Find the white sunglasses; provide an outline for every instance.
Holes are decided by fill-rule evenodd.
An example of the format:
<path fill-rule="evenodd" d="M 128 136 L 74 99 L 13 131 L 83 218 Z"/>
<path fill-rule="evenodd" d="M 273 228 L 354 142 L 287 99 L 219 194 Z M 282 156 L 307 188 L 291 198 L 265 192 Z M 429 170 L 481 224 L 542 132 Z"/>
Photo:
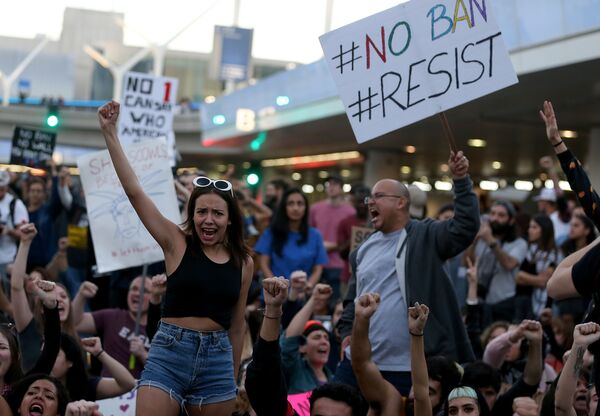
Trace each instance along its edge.
<path fill-rule="evenodd" d="M 217 190 L 225 192 L 230 191 L 232 198 L 234 198 L 233 187 L 230 181 L 220 179 L 214 180 L 207 177 L 202 176 L 198 176 L 193 180 L 193 184 L 197 187 L 207 187 L 212 185 Z"/>

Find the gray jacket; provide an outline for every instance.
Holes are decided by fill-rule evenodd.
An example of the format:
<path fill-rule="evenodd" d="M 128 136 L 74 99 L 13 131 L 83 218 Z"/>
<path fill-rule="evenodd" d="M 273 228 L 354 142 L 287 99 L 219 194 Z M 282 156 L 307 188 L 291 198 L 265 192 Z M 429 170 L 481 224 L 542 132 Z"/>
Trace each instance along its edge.
<path fill-rule="evenodd" d="M 446 260 L 464 251 L 473 241 L 479 229 L 479 207 L 477 197 L 472 190 L 472 183 L 469 177 L 454 180 L 454 200 L 455 210 L 454 218 L 446 221 L 437 221 L 428 218 L 420 221 L 412 220 L 406 225 L 405 266 L 405 287 L 403 292 L 407 294 L 407 304 L 412 305 L 416 302 L 428 305 L 430 311 L 424 334 L 425 350 L 427 356 L 436 355 L 444 355 L 460 363 L 474 361 L 474 356 L 459 309 L 452 285 L 443 265 Z M 344 308 L 342 316 L 337 325 L 342 339 L 351 334 L 355 311 L 354 302 L 357 292 L 355 271 L 357 267 L 357 249 L 350 254 L 352 273 L 347 294 L 344 300 Z M 398 257 L 399 253 L 393 253 Z"/>

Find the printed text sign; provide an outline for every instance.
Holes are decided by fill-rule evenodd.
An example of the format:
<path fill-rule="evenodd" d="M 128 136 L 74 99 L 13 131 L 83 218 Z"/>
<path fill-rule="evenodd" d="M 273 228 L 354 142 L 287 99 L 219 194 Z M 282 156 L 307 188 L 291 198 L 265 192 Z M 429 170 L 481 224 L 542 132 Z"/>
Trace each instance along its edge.
<path fill-rule="evenodd" d="M 361 143 L 445 110 L 480 97 L 518 82 L 507 51 L 486 0 L 412 0 L 323 35 L 320 39 L 325 57 L 336 84 L 357 140 Z"/>

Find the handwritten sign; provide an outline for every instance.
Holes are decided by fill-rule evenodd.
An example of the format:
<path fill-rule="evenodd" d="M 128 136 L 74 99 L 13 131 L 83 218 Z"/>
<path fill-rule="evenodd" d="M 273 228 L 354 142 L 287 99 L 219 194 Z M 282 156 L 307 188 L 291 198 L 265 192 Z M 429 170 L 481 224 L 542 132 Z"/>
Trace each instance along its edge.
<path fill-rule="evenodd" d="M 437 113 L 501 89 L 518 82 L 498 27 L 485 0 L 421 0 L 405 3 L 320 36 L 322 48 L 358 142 L 364 142 Z"/>
<path fill-rule="evenodd" d="M 311 391 L 308 392 L 288 395 L 288 402 L 298 414 L 300 416 L 310 416 L 310 406 L 309 399 L 312 393 Z"/>
<path fill-rule="evenodd" d="M 119 123 L 119 137 L 122 144 L 126 145 L 139 142 L 146 139 L 162 137 L 167 137 L 173 132 L 173 111 L 176 103 L 178 79 L 169 77 L 158 77 L 148 74 L 129 72 L 124 76 Z"/>
<path fill-rule="evenodd" d="M 81 156 L 77 161 L 85 193 L 92 237 L 99 272 L 101 273 L 163 260 L 163 253 L 161 249 L 143 225 L 124 192 L 107 150 Z M 178 225 L 182 220 L 178 208 L 168 156 L 167 144 L 162 140 L 157 139 L 135 144 L 125 148 L 127 156 L 144 190 L 165 217 Z"/>
<path fill-rule="evenodd" d="M 99 411 L 105 416 L 134 416 L 136 408 L 136 391 L 132 391 L 124 395 L 108 399 L 98 400 L 96 402 L 99 406 Z"/>
<path fill-rule="evenodd" d="M 56 142 L 56 133 L 24 128 L 22 127 L 15 127 L 13 137 L 10 159 L 10 164 L 21 165 L 33 167 L 45 167 L 47 160 L 51 159 Z"/>
<path fill-rule="evenodd" d="M 373 228 L 364 227 L 356 226 L 351 226 L 351 240 L 350 251 L 354 250 L 374 232 Z"/>

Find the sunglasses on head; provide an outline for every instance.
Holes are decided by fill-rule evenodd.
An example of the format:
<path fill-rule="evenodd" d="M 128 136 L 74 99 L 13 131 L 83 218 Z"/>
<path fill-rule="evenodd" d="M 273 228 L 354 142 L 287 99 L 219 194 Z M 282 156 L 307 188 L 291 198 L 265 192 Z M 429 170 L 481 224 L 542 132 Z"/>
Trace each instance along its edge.
<path fill-rule="evenodd" d="M 220 179 L 214 180 L 204 176 L 198 176 L 193 180 L 193 184 L 197 187 L 207 187 L 212 185 L 217 190 L 225 192 L 230 191 L 232 198 L 234 198 L 233 187 L 230 181 Z"/>

